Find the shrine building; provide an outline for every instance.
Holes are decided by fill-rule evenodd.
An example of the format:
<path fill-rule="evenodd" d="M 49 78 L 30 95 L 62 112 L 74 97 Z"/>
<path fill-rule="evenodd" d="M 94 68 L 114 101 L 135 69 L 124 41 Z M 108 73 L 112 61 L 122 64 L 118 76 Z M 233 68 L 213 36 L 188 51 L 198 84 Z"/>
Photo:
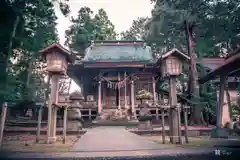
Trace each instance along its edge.
<path fill-rule="evenodd" d="M 152 116 L 157 118 L 158 120 L 161 113 L 160 108 L 154 105 L 157 101 L 161 100 L 161 96 L 157 93 L 156 84 L 157 80 L 161 77 L 162 70 L 160 60 L 164 56 L 171 56 L 171 54 L 176 54 L 181 56 L 184 58 L 189 59 L 190 58 L 175 48 L 159 57 L 160 58 L 155 57 L 150 47 L 146 45 L 146 43 L 142 41 L 94 41 L 85 51 L 84 58 L 80 60 L 76 60 L 74 64 L 68 66 L 67 74 L 80 86 L 85 101 L 82 110 L 81 110 L 83 117 L 87 117 L 90 119 L 94 119 L 97 113 L 101 113 L 103 110 L 123 108 L 134 108 L 134 112 L 138 118 L 139 110 L 138 106 L 141 102 L 136 99 L 137 92 L 143 89 L 152 93 L 154 98 L 147 103 L 149 103 Z"/>

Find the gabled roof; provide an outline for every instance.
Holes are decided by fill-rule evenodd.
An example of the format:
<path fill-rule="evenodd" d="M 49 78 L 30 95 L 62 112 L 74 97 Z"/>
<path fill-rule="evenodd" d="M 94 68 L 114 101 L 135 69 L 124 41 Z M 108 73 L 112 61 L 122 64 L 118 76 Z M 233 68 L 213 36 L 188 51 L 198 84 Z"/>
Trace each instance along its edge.
<path fill-rule="evenodd" d="M 200 62 L 203 66 L 209 68 L 207 69 L 213 70 L 220 66 L 224 61 L 224 58 L 202 58 Z"/>
<path fill-rule="evenodd" d="M 233 54 L 235 55 L 233 55 L 231 56 L 226 59 L 216 68 L 210 72 L 205 76 L 200 78 L 199 81 L 199 83 L 204 83 L 212 79 L 217 78 L 215 77 L 223 73 L 226 75 L 228 75 L 235 70 L 240 68 L 239 66 L 240 58 L 240 51 L 239 49 L 235 51 L 237 52 Z"/>
<path fill-rule="evenodd" d="M 73 62 L 73 57 L 71 56 L 71 52 L 66 49 L 61 45 L 60 44 L 55 42 L 56 43 L 54 43 L 43 49 L 38 52 L 44 55 L 46 55 L 50 51 L 54 49 L 57 49 L 61 51 L 60 53 L 66 56 L 67 57 L 67 61 L 71 63 Z"/>
<path fill-rule="evenodd" d="M 191 58 L 180 51 L 176 48 L 173 48 L 173 49 L 169 51 L 161 56 L 161 59 L 164 59 L 172 55 L 174 55 L 178 56 L 183 59 L 187 61 L 191 60 L 189 59 Z"/>
<path fill-rule="evenodd" d="M 123 41 L 116 42 L 118 41 L 112 42 L 108 42 L 110 41 L 104 42 L 104 41 L 101 43 L 96 43 L 87 48 L 85 52 L 85 56 L 83 60 L 83 62 L 123 62 L 131 61 L 138 62 L 145 62 L 153 60 L 153 57 L 152 52 L 150 47 L 148 46 L 143 42 L 127 42 Z"/>

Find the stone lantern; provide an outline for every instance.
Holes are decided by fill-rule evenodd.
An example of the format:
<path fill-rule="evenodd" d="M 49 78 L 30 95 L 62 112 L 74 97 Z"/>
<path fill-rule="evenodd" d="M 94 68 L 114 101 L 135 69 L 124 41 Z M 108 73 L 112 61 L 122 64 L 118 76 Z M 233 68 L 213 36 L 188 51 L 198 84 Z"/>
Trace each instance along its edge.
<path fill-rule="evenodd" d="M 166 53 L 161 56 L 161 72 L 163 77 L 168 79 L 169 81 L 169 96 L 170 110 L 169 117 L 170 123 L 169 121 L 170 131 L 170 142 L 172 143 L 180 143 L 180 135 L 179 131 L 180 127 L 179 124 L 180 116 L 180 112 L 177 107 L 177 101 L 176 82 L 176 77 L 182 74 L 182 65 L 184 61 L 190 61 L 190 57 L 189 57 L 175 48 L 170 51 Z"/>
<path fill-rule="evenodd" d="M 62 75 L 66 74 L 67 70 L 68 63 L 72 63 L 71 53 L 59 44 L 57 43 L 53 43 L 53 44 L 39 51 L 40 55 L 41 53 L 44 58 L 46 58 L 47 66 L 46 70 L 47 70 L 49 75 L 51 79 L 51 92 L 48 105 L 48 130 L 47 143 L 51 143 L 56 141 L 56 123 L 57 119 L 58 101 L 58 97 L 59 79 Z"/>
<path fill-rule="evenodd" d="M 80 92 L 76 91 L 76 92 L 71 93 L 69 97 L 70 103 L 70 107 L 68 109 L 67 116 L 68 122 L 67 126 L 68 130 L 72 130 L 77 131 L 81 130 L 82 126 L 82 118 L 80 108 L 82 108 L 82 104 L 84 100 L 84 98 Z"/>

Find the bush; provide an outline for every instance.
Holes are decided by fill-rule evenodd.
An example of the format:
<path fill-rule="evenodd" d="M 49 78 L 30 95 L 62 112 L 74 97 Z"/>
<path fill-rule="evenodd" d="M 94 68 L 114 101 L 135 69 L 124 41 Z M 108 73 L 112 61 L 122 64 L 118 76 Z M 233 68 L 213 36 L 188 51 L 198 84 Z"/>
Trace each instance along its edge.
<path fill-rule="evenodd" d="M 224 127 L 225 128 L 229 129 L 233 129 L 234 128 L 233 125 L 234 127 L 234 122 L 227 122 Z"/>

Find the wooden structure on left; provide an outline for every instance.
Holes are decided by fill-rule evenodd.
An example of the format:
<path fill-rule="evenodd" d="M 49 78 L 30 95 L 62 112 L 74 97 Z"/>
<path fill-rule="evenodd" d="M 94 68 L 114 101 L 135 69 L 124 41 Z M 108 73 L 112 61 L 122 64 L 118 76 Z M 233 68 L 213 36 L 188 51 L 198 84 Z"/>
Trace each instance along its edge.
<path fill-rule="evenodd" d="M 57 43 L 55 43 L 51 45 L 44 49 L 39 51 L 46 59 L 47 63 L 47 68 L 46 68 L 51 78 L 51 91 L 49 100 L 48 105 L 48 122 L 47 139 L 47 143 L 51 143 L 56 141 L 56 133 L 57 113 L 58 107 L 60 107 L 58 104 L 58 97 L 59 80 L 60 76 L 64 75 L 68 72 L 67 71 L 68 64 L 73 62 L 71 56 L 70 52 Z"/>

